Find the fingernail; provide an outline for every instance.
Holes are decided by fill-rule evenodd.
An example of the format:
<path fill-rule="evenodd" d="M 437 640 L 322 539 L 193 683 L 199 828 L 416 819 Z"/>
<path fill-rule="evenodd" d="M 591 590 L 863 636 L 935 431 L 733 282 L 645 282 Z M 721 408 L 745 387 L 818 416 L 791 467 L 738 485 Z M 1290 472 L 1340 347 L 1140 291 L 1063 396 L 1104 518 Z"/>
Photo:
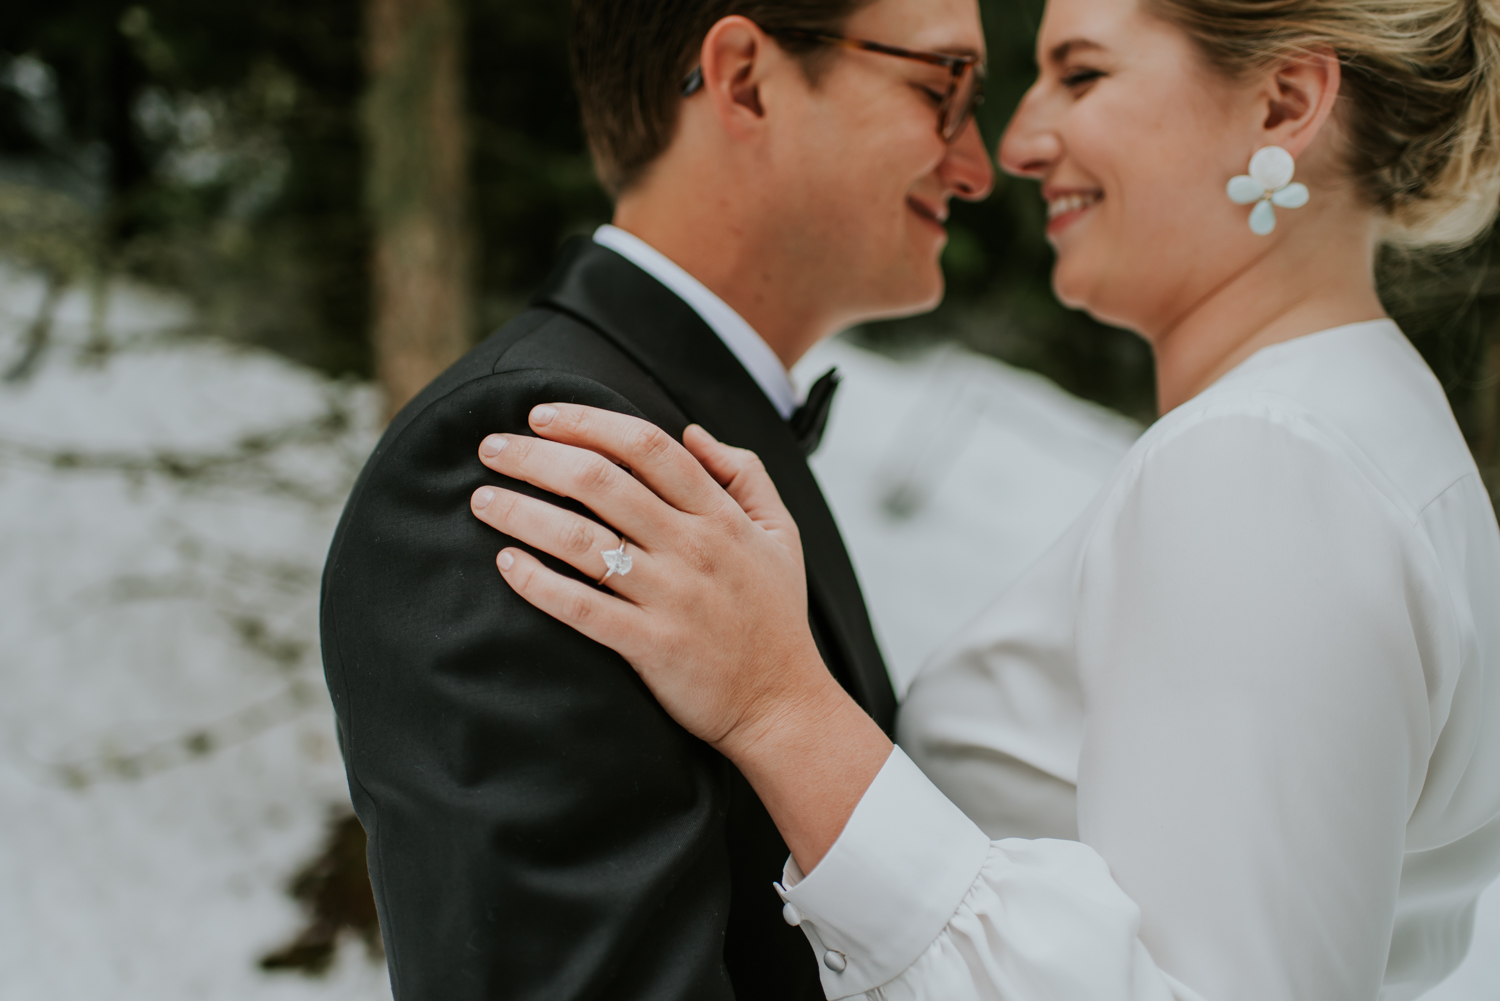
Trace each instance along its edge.
<path fill-rule="evenodd" d="M 502 551 L 498 556 L 497 563 L 501 571 L 507 571 L 514 565 L 514 557 L 507 551 Z"/>
<path fill-rule="evenodd" d="M 475 508 L 481 510 L 487 507 L 493 499 L 495 495 L 495 489 L 486 486 L 479 489 L 473 494 L 473 504 Z"/>
<path fill-rule="evenodd" d="M 482 442 L 480 448 L 481 454 L 486 457 L 493 457 L 499 454 L 507 446 L 507 440 L 501 435 L 497 434 L 493 434 L 486 437 Z"/>
<path fill-rule="evenodd" d="M 531 422 L 534 426 L 544 426 L 551 423 L 557 414 L 557 410 L 551 406 L 543 405 L 534 408 L 531 412 L 530 418 Z"/>

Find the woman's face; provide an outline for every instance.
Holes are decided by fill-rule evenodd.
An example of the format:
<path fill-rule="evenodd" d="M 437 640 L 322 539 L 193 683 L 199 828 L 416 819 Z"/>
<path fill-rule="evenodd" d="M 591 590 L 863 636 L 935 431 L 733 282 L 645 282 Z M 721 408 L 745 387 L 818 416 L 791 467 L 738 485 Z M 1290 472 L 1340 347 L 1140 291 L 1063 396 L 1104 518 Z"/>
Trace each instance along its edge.
<path fill-rule="evenodd" d="M 1236 86 L 1208 68 L 1187 35 L 1142 10 L 1138 0 L 1048 0 L 1038 42 L 1039 76 L 1009 124 L 998 154 L 1004 170 L 1040 180 L 1049 215 L 1048 237 L 1057 254 L 1053 285 L 1061 301 L 1153 339 L 1261 254 L 1267 244 L 1248 230 L 1248 209 L 1231 203 L 1224 191 L 1229 177 L 1245 172 L 1266 115 L 1255 88 Z"/>

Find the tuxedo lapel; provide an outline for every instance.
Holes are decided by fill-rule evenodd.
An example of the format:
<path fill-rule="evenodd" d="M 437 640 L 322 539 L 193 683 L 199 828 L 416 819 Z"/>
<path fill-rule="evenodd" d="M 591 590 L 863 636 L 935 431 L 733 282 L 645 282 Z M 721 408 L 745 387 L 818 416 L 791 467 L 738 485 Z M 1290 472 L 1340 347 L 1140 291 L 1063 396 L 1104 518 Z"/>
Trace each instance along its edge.
<path fill-rule="evenodd" d="M 548 283 L 535 296 L 534 304 L 565 311 L 600 331 L 650 373 L 690 419 L 699 423 L 720 440 L 758 453 L 800 529 L 810 590 L 846 663 L 852 694 L 888 734 L 894 723 L 895 697 L 871 629 L 859 586 L 835 523 L 793 433 L 746 370 L 708 325 L 677 295 L 620 255 L 583 238 L 570 244 Z"/>

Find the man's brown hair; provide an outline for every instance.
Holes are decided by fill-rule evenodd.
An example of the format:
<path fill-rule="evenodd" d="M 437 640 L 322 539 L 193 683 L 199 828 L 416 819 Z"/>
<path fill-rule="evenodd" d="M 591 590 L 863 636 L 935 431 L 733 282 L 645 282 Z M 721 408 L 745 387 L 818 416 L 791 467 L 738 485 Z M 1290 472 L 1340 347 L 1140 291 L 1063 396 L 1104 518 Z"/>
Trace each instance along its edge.
<path fill-rule="evenodd" d="M 699 49 L 710 28 L 724 17 L 742 15 L 767 30 L 805 28 L 838 33 L 850 15 L 873 0 L 577 0 L 574 11 L 571 44 L 572 65 L 585 129 L 600 180 L 613 196 L 630 188 L 671 142 L 685 79 L 696 66 Z M 788 51 L 811 60 L 817 46 L 788 40 L 779 43 Z M 803 63 L 812 78 L 811 61 Z"/>

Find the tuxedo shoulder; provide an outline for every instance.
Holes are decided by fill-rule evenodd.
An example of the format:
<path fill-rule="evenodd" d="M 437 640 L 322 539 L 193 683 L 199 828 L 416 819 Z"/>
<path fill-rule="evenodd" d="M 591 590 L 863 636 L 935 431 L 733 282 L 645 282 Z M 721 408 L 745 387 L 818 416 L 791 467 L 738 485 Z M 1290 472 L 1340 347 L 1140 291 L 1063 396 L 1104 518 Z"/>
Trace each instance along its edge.
<path fill-rule="evenodd" d="M 468 407 L 477 395 L 482 398 L 498 394 L 536 397 L 531 405 L 542 402 L 575 402 L 615 409 L 654 421 L 678 437 L 688 421 L 666 389 L 638 362 L 593 326 L 567 313 L 544 307 L 530 308 L 481 342 L 432 382 L 397 415 L 384 437 L 388 441 L 420 424 L 444 417 L 452 407 Z M 490 429 L 509 431 L 526 429 L 524 419 L 519 426 Z M 547 398 L 548 389 L 555 388 L 557 395 Z M 593 385 L 602 395 L 588 390 Z"/>
<path fill-rule="evenodd" d="M 407 516 L 389 505 L 398 501 L 414 507 L 444 506 L 467 515 L 467 498 L 489 475 L 476 456 L 479 442 L 491 432 L 531 434 L 527 417 L 533 407 L 562 401 L 607 409 L 651 421 L 679 439 L 689 420 L 662 386 L 636 362 L 595 329 L 561 311 L 540 308 L 527 311 L 470 351 L 430 384 L 395 417 L 367 461 L 347 503 L 338 538 L 355 522 L 368 518 Z"/>

